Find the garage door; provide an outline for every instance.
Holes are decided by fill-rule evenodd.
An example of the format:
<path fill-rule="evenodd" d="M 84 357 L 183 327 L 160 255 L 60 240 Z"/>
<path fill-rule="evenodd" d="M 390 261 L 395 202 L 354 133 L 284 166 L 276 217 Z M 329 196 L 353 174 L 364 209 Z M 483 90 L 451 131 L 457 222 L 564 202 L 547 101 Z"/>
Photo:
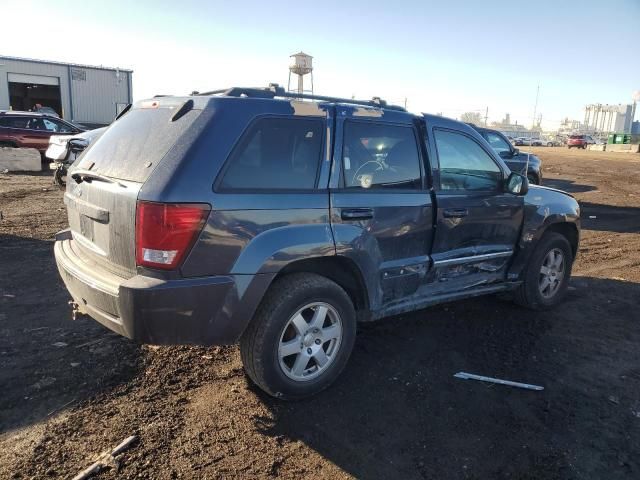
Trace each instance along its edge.
<path fill-rule="evenodd" d="M 46 76 L 36 75 L 20 74 L 16 73 L 8 73 L 8 82 L 19 83 L 31 84 L 46 85 L 50 85 L 59 86 L 59 78 L 57 77 Z"/>

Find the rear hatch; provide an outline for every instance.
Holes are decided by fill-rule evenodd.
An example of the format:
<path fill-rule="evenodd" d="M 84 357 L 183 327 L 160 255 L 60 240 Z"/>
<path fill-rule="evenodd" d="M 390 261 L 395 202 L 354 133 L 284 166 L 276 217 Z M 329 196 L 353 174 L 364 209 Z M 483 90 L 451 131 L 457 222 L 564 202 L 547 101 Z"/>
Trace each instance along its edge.
<path fill-rule="evenodd" d="M 72 248 L 74 256 L 90 268 L 103 269 L 124 278 L 131 278 L 136 272 L 135 239 L 136 205 L 139 192 L 142 186 L 172 147 L 191 126 L 202 110 L 181 109 L 187 99 L 166 99 L 141 102 L 114 123 L 82 154 L 69 171 L 65 200 L 73 240 L 67 248 Z"/>

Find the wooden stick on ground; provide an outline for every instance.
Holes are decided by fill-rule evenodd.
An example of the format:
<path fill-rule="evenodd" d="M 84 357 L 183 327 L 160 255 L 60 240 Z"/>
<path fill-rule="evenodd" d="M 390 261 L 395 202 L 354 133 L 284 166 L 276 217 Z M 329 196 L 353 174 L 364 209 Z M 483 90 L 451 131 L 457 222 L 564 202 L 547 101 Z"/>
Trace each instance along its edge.
<path fill-rule="evenodd" d="M 137 436 L 134 435 L 127 438 L 123 441 L 110 452 L 105 452 L 99 456 L 99 458 L 90 466 L 76 475 L 72 480 L 85 480 L 95 473 L 99 472 L 104 467 L 110 464 L 114 461 L 116 456 L 131 446 L 132 443 L 137 440 Z"/>

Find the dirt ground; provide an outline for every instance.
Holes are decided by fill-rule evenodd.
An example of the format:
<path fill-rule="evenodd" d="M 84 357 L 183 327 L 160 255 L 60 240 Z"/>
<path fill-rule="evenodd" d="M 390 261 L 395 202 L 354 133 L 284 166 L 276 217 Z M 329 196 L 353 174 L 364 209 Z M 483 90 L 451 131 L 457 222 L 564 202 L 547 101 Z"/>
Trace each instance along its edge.
<path fill-rule="evenodd" d="M 129 435 L 138 435 L 138 442 L 96 478 L 282 478 L 527 479 L 640 478 L 640 155 L 531 147 L 544 160 L 544 184 L 572 192 L 582 203 L 583 229 L 580 250 L 568 299 L 552 312 L 534 313 L 493 297 L 458 302 L 362 326 L 348 367 L 333 388 L 308 401 L 285 404 L 263 395 L 247 382 L 236 347 L 211 348 L 139 346 L 115 335 L 90 320 L 71 321 L 68 296 L 57 273 L 52 256 L 53 234 L 67 225 L 61 192 L 51 186 L 51 173 L 32 175 L 0 174 L 0 346 L 0 478 L 69 478 L 89 465 L 99 453 L 112 448 Z M 536 392 L 453 378 L 458 370 L 543 385 L 544 391 Z"/>

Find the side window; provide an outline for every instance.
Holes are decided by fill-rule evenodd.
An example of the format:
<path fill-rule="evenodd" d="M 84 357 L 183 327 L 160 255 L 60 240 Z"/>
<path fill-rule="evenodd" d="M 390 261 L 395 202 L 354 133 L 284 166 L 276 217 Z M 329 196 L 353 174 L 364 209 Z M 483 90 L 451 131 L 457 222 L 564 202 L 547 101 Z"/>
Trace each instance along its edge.
<path fill-rule="evenodd" d="M 40 130 L 44 131 L 47 130 L 45 125 L 43 119 L 39 117 L 33 117 L 29 119 L 27 123 L 26 128 L 30 130 Z"/>
<path fill-rule="evenodd" d="M 498 190 L 502 177 L 501 170 L 491 157 L 472 139 L 464 135 L 449 131 L 435 130 L 435 139 L 438 152 L 440 171 L 440 186 L 442 190 L 464 190 L 475 191 Z"/>
<path fill-rule="evenodd" d="M 47 131 L 54 132 L 59 132 L 59 124 L 56 122 L 51 121 L 47 119 L 43 119 L 43 122 Z"/>
<path fill-rule="evenodd" d="M 0 117 L 0 127 L 17 128 L 26 128 L 28 122 L 30 117 L 14 117 L 8 116 L 10 117 Z"/>
<path fill-rule="evenodd" d="M 67 125 L 61 122 L 55 120 L 49 119 L 43 119 L 46 130 L 53 132 L 62 133 L 69 133 L 73 130 Z"/>
<path fill-rule="evenodd" d="M 387 188 L 420 189 L 422 185 L 419 154 L 414 129 L 409 126 L 386 125 L 381 123 L 355 122 L 346 121 L 344 128 L 344 137 L 342 159 L 344 182 L 345 188 L 359 188 L 372 189 Z"/>
<path fill-rule="evenodd" d="M 277 118 L 264 118 L 255 122 L 242 137 L 228 160 L 227 167 L 219 184 L 220 189 L 311 189 L 315 187 L 317 173 L 320 161 L 322 146 L 323 121 L 316 119 L 293 118 L 289 119 Z"/>
<path fill-rule="evenodd" d="M 507 141 L 504 138 L 497 134 L 492 132 L 487 132 L 483 135 L 493 149 L 499 154 L 503 152 L 511 152 L 511 147 Z"/>

